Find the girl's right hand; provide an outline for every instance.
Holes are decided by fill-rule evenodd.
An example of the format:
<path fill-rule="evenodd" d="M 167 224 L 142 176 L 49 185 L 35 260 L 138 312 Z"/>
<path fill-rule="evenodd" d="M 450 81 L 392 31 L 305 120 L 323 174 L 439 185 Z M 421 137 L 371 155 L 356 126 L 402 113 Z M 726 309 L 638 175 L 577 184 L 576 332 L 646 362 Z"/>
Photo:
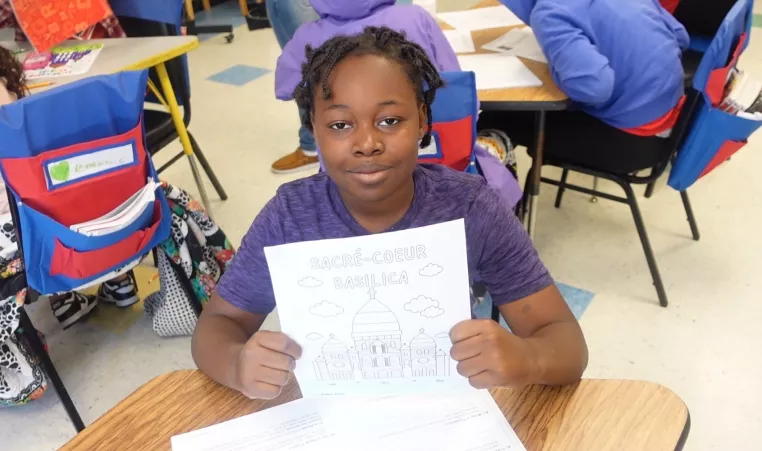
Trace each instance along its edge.
<path fill-rule="evenodd" d="M 298 344 L 285 334 L 281 332 L 265 331 L 257 331 L 241 349 L 236 366 L 236 378 L 239 391 L 251 399 L 272 399 L 279 395 L 283 388 L 287 383 L 295 366 L 295 361 L 301 357 L 302 349 Z"/>

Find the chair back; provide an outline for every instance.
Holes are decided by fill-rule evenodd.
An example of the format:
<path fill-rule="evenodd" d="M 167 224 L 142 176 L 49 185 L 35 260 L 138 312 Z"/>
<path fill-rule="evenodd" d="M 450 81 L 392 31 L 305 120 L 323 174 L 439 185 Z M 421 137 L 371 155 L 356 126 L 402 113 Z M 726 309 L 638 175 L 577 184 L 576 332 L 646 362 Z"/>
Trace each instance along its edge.
<path fill-rule="evenodd" d="M 762 125 L 762 121 L 753 120 L 735 115 L 718 108 L 724 97 L 725 85 L 731 70 L 735 68 L 739 57 L 748 45 L 752 21 L 753 0 L 738 0 L 725 17 L 703 56 L 693 78 L 693 89 L 695 93 L 695 103 L 690 112 L 691 116 L 685 137 L 681 143 L 669 179 L 669 185 L 678 190 L 685 190 L 697 180 L 711 171 L 744 146 L 748 137 Z"/>
<path fill-rule="evenodd" d="M 146 152 L 141 121 L 147 72 L 137 71 L 88 78 L 27 97 L 0 108 L 0 170 L 8 189 L 29 286 L 43 294 L 71 291 L 99 281 L 113 271 L 137 259 L 169 235 L 171 216 L 152 163 Z M 95 219 L 104 219 L 98 226 L 86 232 L 76 226 L 86 223 L 92 228 Z M 123 208 L 139 195 L 141 208 Z"/>
<path fill-rule="evenodd" d="M 425 148 L 419 150 L 419 161 L 442 164 L 459 171 L 465 171 L 476 172 L 473 149 L 476 141 L 476 127 L 478 111 L 478 103 L 474 72 L 443 72 L 441 76 L 445 82 L 445 86 L 437 90 L 436 96 L 431 108 L 432 120 L 432 137 L 431 144 Z"/>

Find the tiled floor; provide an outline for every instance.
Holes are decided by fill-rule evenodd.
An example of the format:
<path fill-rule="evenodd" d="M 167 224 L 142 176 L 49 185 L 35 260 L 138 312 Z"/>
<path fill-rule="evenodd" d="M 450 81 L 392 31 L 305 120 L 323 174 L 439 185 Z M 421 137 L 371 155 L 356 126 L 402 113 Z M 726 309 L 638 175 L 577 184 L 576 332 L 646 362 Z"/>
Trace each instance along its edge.
<path fill-rule="evenodd" d="M 660 308 L 630 215 L 626 206 L 603 201 L 592 204 L 587 196 L 567 193 L 562 209 L 553 208 L 554 190 L 543 186 L 538 223 L 537 248 L 556 279 L 571 286 L 563 289 L 579 316 L 590 347 L 590 363 L 586 376 L 653 380 L 676 390 L 689 406 L 693 423 L 686 450 L 762 450 L 762 415 L 758 406 L 762 399 L 762 365 L 759 348 L 762 344 L 761 261 L 762 237 L 758 230 L 762 214 L 758 176 L 762 161 L 762 139 L 760 134 L 734 159 L 690 190 L 702 237 L 700 242 L 692 242 L 678 194 L 662 185 L 651 200 L 641 199 L 641 207 L 671 301 L 669 308 Z M 239 26 L 234 43 L 228 45 L 220 35 L 207 40 L 190 56 L 194 111 L 191 129 L 231 197 L 224 203 L 212 195 L 213 214 L 236 245 L 259 210 L 280 184 L 303 175 L 276 176 L 268 169 L 273 160 L 297 147 L 297 115 L 295 105 L 276 101 L 273 95 L 273 70 L 280 50 L 270 29 L 251 32 Z M 158 339 L 138 307 L 125 311 L 101 307 L 92 320 L 62 332 L 45 305 L 36 305 L 32 316 L 38 327 L 47 335 L 52 356 L 87 424 L 91 422 L 150 378 L 173 369 L 193 367 L 188 338 Z M 73 436 L 73 431 L 53 391 L 37 401 L 15 409 L 0 409 L 0 450 L 52 450 Z M 163 174 L 166 180 L 196 192 L 187 162 L 181 160 Z M 741 65 L 762 77 L 762 41 L 753 40 Z M 158 288 L 153 284 L 141 286 L 144 295 Z M 268 318 L 267 327 L 277 327 L 277 317 Z M 590 186 L 590 179 L 579 177 L 576 182 Z M 174 153 L 166 149 L 158 160 Z"/>

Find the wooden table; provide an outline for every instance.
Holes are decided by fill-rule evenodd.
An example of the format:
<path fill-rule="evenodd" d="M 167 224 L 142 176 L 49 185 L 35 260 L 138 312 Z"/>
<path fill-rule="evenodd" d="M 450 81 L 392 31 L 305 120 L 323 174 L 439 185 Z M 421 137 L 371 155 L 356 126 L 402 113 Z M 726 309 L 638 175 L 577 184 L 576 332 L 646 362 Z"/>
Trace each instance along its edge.
<path fill-rule="evenodd" d="M 612 451 L 641 450 L 656 451 L 681 449 L 689 431 L 689 415 L 687 407 L 673 392 L 656 384 L 638 381 L 600 380 L 585 380 L 576 385 L 560 388 L 534 386 L 522 390 L 492 389 L 491 393 L 502 411 L 528 450 Z M 278 405 L 302 397 L 298 386 L 292 382 L 276 400 L 251 400 L 212 381 L 195 369 L 165 374 L 150 381 L 97 420 L 64 446 L 60 450 L 170 450 L 170 437 Z"/>
<path fill-rule="evenodd" d="M 168 109 L 173 121 L 184 152 L 188 158 L 193 176 L 198 188 L 203 204 L 211 216 L 211 210 L 207 194 L 201 179 L 188 133 L 183 120 L 183 114 L 177 102 L 175 93 L 165 66 L 165 62 L 189 52 L 199 46 L 198 38 L 194 36 L 159 36 L 155 37 L 139 37 L 116 39 L 98 39 L 85 41 L 69 40 L 59 45 L 63 46 L 83 44 L 100 44 L 104 46 L 87 74 L 50 79 L 51 85 L 31 90 L 32 95 L 90 77 L 111 74 L 121 71 L 155 68 L 161 85 L 161 91 L 149 81 L 149 87 Z M 3 42 L 3 46 L 10 49 L 16 49 L 19 44 Z M 27 82 L 31 85 L 46 81 L 41 78 Z M 25 52 L 17 56 L 23 60 Z"/>
<path fill-rule="evenodd" d="M 569 102 L 568 96 L 556 86 L 552 79 L 549 68 L 547 64 L 523 58 L 519 58 L 542 82 L 542 86 L 504 89 L 482 90 L 477 91 L 482 110 L 536 111 L 536 132 L 535 153 L 530 174 L 528 210 L 524 211 L 527 229 L 530 237 L 534 238 L 536 221 L 537 207 L 540 191 L 544 144 L 546 112 L 566 109 Z M 492 53 L 491 51 L 480 48 L 514 28 L 523 28 L 527 25 L 521 24 L 514 26 L 472 31 L 471 33 L 477 53 Z M 484 0 L 470 9 L 486 8 L 501 5 L 497 0 Z M 440 22 L 443 29 L 453 29 L 448 24 Z"/>

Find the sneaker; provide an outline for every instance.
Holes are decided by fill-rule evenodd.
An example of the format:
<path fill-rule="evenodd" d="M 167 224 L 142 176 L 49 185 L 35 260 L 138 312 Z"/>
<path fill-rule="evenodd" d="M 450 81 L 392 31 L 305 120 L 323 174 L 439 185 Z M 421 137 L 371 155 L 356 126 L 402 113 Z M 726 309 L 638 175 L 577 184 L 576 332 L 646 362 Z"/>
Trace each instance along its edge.
<path fill-rule="evenodd" d="M 139 299 L 134 274 L 132 270 L 126 273 L 126 278 L 117 282 L 113 281 L 107 281 L 101 284 L 98 291 L 98 299 L 103 302 L 110 303 L 123 308 L 135 304 Z"/>
<path fill-rule="evenodd" d="M 317 169 L 319 166 L 319 160 L 317 155 L 312 156 L 305 154 L 301 148 L 297 148 L 295 151 L 281 158 L 272 164 L 271 171 L 277 174 L 281 174 L 294 172 L 311 169 Z"/>
<path fill-rule="evenodd" d="M 98 304 L 98 300 L 95 296 L 89 295 L 85 295 L 75 292 L 70 292 L 65 297 L 55 300 L 51 299 L 51 307 L 55 316 L 62 325 L 64 329 L 68 329 L 72 325 L 89 314 Z"/>

